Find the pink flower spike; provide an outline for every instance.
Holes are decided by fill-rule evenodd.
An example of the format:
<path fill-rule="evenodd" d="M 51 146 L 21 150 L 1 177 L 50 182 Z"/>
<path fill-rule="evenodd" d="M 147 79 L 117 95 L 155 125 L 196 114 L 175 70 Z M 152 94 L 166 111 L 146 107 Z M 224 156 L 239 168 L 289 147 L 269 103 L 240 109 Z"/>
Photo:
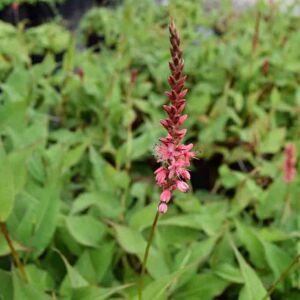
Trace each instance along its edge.
<path fill-rule="evenodd" d="M 293 181 L 296 175 L 296 147 L 294 144 L 290 143 L 286 145 L 285 152 L 285 159 L 283 165 L 283 169 L 284 173 L 283 180 L 287 183 L 289 183 Z"/>
<path fill-rule="evenodd" d="M 171 198 L 171 194 L 170 190 L 167 189 L 165 190 L 161 193 L 160 198 L 161 202 L 169 203 L 167 202 L 169 202 Z"/>
<path fill-rule="evenodd" d="M 168 132 L 167 136 L 159 139 L 160 143 L 155 147 L 155 151 L 158 163 L 162 163 L 162 166 L 155 171 L 157 185 L 162 188 L 158 210 L 161 213 L 166 213 L 168 208 L 167 204 L 171 199 L 173 191 L 177 189 L 182 192 L 187 192 L 190 186 L 184 180 L 190 180 L 190 174 L 187 169 L 190 165 L 190 161 L 195 155 L 192 150 L 193 144 L 183 145 L 181 141 L 187 133 L 187 129 L 181 127 L 189 115 L 181 115 L 187 102 L 184 98 L 187 92 L 184 86 L 187 77 L 183 72 L 183 68 L 184 62 L 182 52 L 180 45 L 180 37 L 173 21 L 171 21 L 169 27 L 171 47 L 171 60 L 169 64 L 171 73 L 168 79 L 170 90 L 165 93 L 170 102 L 162 107 L 167 114 L 167 118 L 160 121 L 161 124 Z"/>
<path fill-rule="evenodd" d="M 189 185 L 183 181 L 179 180 L 177 180 L 176 183 L 176 187 L 179 191 L 183 192 L 187 192 L 189 189 Z"/>
<path fill-rule="evenodd" d="M 158 209 L 159 213 L 165 214 L 167 212 L 168 208 L 167 204 L 163 202 L 161 204 L 160 202 Z"/>

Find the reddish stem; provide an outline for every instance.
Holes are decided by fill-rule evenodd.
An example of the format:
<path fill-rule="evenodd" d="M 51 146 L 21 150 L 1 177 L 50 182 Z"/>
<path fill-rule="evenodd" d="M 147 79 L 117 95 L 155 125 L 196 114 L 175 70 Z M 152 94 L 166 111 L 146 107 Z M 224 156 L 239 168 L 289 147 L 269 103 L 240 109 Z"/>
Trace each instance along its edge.
<path fill-rule="evenodd" d="M 20 271 L 21 274 L 25 282 L 27 282 L 27 278 L 24 266 L 21 261 L 17 252 L 15 249 L 15 248 L 10 237 L 10 235 L 7 229 L 6 224 L 1 222 L 0 224 L 0 228 L 10 249 L 12 255 L 14 259 L 15 263 Z"/>

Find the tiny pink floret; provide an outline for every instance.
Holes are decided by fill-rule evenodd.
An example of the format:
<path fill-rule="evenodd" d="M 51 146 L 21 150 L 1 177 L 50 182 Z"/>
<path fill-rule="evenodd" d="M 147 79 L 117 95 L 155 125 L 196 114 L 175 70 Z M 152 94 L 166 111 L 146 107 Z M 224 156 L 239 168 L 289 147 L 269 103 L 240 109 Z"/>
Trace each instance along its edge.
<path fill-rule="evenodd" d="M 164 185 L 166 181 L 167 174 L 167 170 L 165 168 L 161 167 L 155 171 L 156 177 L 156 181 L 157 183 L 160 187 Z"/>
<path fill-rule="evenodd" d="M 190 180 L 190 175 L 189 171 L 188 171 L 184 169 L 180 171 L 180 176 L 186 180 Z"/>
<path fill-rule="evenodd" d="M 162 202 L 159 204 L 158 210 L 160 213 L 165 214 L 166 213 L 168 209 L 168 205 L 166 203 Z"/>
<path fill-rule="evenodd" d="M 182 192 L 184 192 L 184 193 L 188 191 L 189 190 L 189 186 L 186 182 L 179 180 L 177 180 L 176 183 L 176 188 Z"/>
<path fill-rule="evenodd" d="M 171 198 L 171 194 L 170 190 L 166 189 L 168 190 L 165 190 L 161 193 L 160 200 L 162 202 L 168 203 L 169 202 Z"/>

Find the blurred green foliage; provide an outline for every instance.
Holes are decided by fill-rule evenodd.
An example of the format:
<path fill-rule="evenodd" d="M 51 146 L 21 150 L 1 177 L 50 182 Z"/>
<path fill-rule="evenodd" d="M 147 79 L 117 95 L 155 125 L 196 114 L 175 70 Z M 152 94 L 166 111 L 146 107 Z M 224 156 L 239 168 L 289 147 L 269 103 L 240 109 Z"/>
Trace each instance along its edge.
<path fill-rule="evenodd" d="M 169 15 L 173 16 L 181 33 L 189 91 L 187 96 L 188 130 L 187 140 L 193 142 L 198 150 L 199 159 L 194 161 L 192 182 L 195 191 L 185 194 L 177 194 L 167 214 L 160 218 L 147 266 L 144 300 L 151 299 L 227 299 L 258 300 L 264 297 L 267 290 L 286 268 L 300 250 L 300 191 L 299 178 L 289 185 L 282 181 L 283 148 L 288 141 L 300 146 L 300 87 L 299 18 L 293 17 L 290 12 L 280 13 L 276 8 L 261 5 L 236 17 L 229 8 L 216 12 L 207 13 L 197 1 L 172 0 L 168 6 L 161 6 L 150 0 L 138 1 L 129 0 L 115 10 L 101 8 L 90 11 L 82 21 L 80 36 L 73 36 L 59 23 L 50 23 L 26 30 L 0 22 L 0 137 L 0 220 L 5 221 L 26 268 L 29 283 L 23 283 L 11 261 L 5 239 L 0 236 L 0 295 L 3 300 L 61 299 L 65 300 L 136 299 L 137 282 L 147 238 L 159 198 L 159 191 L 154 182 L 153 171 L 156 166 L 153 150 L 158 138 L 166 134 L 158 121 L 166 116 L 160 107 L 166 102 L 164 95 L 167 85 L 169 50 L 167 26 Z M 275 288 L 274 299 L 299 299 L 300 277 L 297 267 Z M 102 43 L 89 48 L 81 47 L 92 36 Z"/>
<path fill-rule="evenodd" d="M 45 4 L 54 5 L 58 3 L 61 3 L 65 0 L 1 0 L 0 3 L 0 9 L 2 9 L 9 5 L 10 5 L 14 3 L 19 4 L 25 4 L 23 3 L 30 4 L 36 4 L 41 3 Z"/>

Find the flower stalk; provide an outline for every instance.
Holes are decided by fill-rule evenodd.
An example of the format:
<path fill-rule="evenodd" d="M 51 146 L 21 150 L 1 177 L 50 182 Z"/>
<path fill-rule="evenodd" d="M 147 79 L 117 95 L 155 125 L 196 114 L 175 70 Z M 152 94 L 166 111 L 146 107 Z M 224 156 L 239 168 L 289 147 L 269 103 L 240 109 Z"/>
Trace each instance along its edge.
<path fill-rule="evenodd" d="M 14 259 L 15 263 L 19 270 L 24 281 L 27 282 L 27 278 L 24 266 L 21 261 L 17 252 L 18 251 L 16 251 L 11 239 L 5 223 L 0 223 L 0 229 L 10 249 L 12 255 Z"/>
<path fill-rule="evenodd" d="M 149 253 L 150 247 L 151 246 L 155 231 L 159 216 L 160 215 L 158 211 L 157 211 L 152 225 L 149 237 L 145 251 L 143 259 L 142 267 L 140 277 L 139 288 L 138 292 L 139 298 L 139 300 L 142 300 L 142 295 L 144 283 L 144 277 L 146 266 L 147 261 Z"/>

